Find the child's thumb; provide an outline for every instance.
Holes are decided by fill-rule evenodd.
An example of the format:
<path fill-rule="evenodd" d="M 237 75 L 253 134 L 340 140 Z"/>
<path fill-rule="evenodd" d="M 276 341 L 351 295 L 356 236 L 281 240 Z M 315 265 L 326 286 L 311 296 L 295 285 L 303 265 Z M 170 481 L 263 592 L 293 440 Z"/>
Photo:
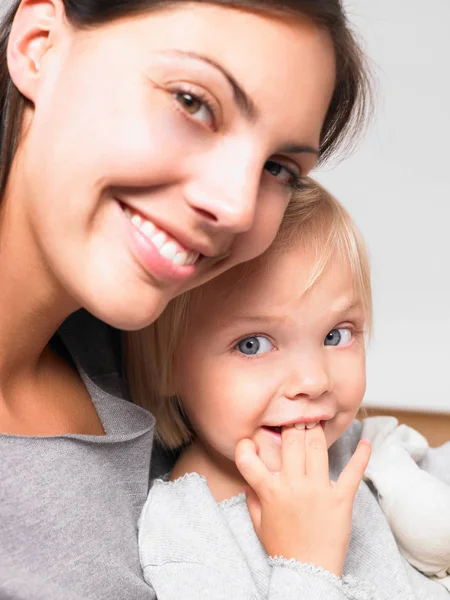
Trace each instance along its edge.
<path fill-rule="evenodd" d="M 235 452 L 235 462 L 238 469 L 249 486 L 262 498 L 264 494 L 264 491 L 271 474 L 265 466 L 257 454 L 254 442 L 249 439 L 242 439 L 237 445 Z"/>

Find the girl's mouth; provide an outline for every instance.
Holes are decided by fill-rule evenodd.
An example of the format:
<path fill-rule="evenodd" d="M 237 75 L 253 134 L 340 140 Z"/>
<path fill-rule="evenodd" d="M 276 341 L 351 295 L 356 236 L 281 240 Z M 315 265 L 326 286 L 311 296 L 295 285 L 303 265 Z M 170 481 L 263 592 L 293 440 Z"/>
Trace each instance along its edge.
<path fill-rule="evenodd" d="M 301 421 L 285 426 L 267 426 L 269 425 L 262 426 L 262 429 L 268 433 L 274 439 L 281 444 L 281 437 L 282 431 L 284 427 L 290 427 L 294 426 L 298 429 L 312 429 L 319 424 L 324 430 L 325 423 L 325 419 L 320 421 L 310 422 L 301 422 Z"/>

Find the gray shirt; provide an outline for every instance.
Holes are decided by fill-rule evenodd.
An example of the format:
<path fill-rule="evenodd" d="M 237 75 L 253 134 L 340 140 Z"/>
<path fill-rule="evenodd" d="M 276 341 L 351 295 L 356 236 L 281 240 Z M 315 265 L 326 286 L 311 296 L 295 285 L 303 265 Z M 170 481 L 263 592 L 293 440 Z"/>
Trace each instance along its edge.
<path fill-rule="evenodd" d="M 206 480 L 195 474 L 189 474 L 173 482 L 157 479 L 151 489 L 140 520 L 139 540 L 141 561 L 146 579 L 159 600 L 169 600 L 206 598 L 210 600 L 228 600 L 232 598 L 253 600 L 450 600 L 450 594 L 444 587 L 415 570 L 400 553 L 385 517 L 370 487 L 365 482 L 361 483 L 354 504 L 351 540 L 344 567 L 344 575 L 342 579 L 312 565 L 268 557 L 256 535 L 247 509 L 244 494 L 217 504 L 210 492 Z M 361 434 L 361 424 L 355 421 L 351 427 L 330 450 L 330 467 L 332 479 L 336 479 L 354 451 Z M 421 466 L 450 482 L 450 443 L 429 453 Z"/>
<path fill-rule="evenodd" d="M 64 435 L 49 437 L 27 437 L 0 434 L 0 599 L 17 600 L 101 600 L 149 600 L 151 594 L 144 580 L 139 562 L 137 539 L 137 521 L 148 491 L 150 462 L 153 434 L 153 419 L 149 413 L 125 400 L 119 375 L 118 334 L 97 321 L 83 311 L 71 317 L 63 326 L 60 333 L 77 366 L 91 396 L 106 432 L 106 436 Z"/>

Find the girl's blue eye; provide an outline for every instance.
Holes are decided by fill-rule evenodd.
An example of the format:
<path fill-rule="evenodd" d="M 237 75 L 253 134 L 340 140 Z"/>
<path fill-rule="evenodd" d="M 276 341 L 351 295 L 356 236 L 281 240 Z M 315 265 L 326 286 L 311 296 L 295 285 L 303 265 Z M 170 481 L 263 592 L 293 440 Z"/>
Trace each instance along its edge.
<path fill-rule="evenodd" d="M 263 336 L 251 336 L 240 341 L 237 345 L 238 350 L 243 354 L 248 355 L 254 355 L 266 353 L 270 351 L 273 347 L 273 346 L 269 339 Z"/>
<path fill-rule="evenodd" d="M 324 341 L 324 345 L 329 346 L 341 346 L 346 345 L 351 342 L 352 336 L 352 331 L 348 328 L 340 328 L 338 329 L 334 329 L 329 332 L 326 337 Z"/>
<path fill-rule="evenodd" d="M 275 161 L 270 160 L 265 163 L 264 169 L 268 171 L 272 176 L 276 178 L 284 185 L 290 187 L 295 188 L 299 187 L 300 183 L 300 177 L 294 171 L 279 163 Z"/>
<path fill-rule="evenodd" d="M 196 119 L 210 127 L 214 124 L 214 115 L 212 109 L 205 100 L 187 92 L 178 92 L 174 96 L 183 109 Z"/>

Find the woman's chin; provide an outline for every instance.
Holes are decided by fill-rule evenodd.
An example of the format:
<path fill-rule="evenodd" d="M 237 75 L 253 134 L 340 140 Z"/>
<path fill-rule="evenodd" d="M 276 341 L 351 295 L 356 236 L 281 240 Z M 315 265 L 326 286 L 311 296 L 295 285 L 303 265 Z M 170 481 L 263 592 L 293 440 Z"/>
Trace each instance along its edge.
<path fill-rule="evenodd" d="M 92 302 L 87 301 L 81 304 L 86 310 L 102 321 L 115 328 L 126 331 L 132 331 L 139 330 L 149 325 L 155 321 L 163 311 L 171 298 L 166 296 L 155 290 L 155 294 L 146 295 L 146 298 L 129 298 L 128 295 L 115 299 L 111 297 L 100 302 L 96 301 Z"/>

